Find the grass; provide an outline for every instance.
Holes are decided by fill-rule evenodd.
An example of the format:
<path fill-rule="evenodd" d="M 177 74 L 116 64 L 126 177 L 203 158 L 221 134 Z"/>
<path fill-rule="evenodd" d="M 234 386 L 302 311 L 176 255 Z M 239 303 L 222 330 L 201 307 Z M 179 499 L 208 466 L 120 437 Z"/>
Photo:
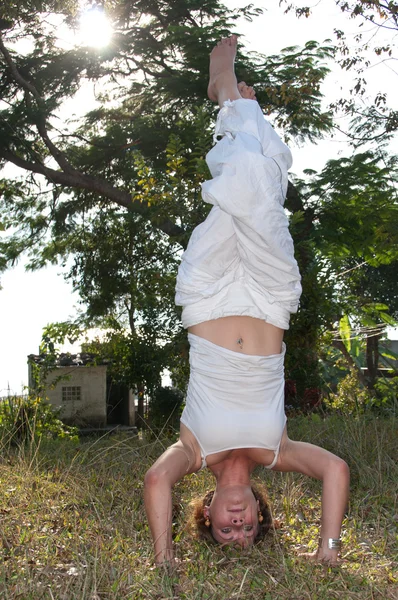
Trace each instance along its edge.
<path fill-rule="evenodd" d="M 289 426 L 290 437 L 320 444 L 343 457 L 351 467 L 352 485 L 349 511 L 343 526 L 344 562 L 338 569 L 308 563 L 296 555 L 301 549 L 315 548 L 320 514 L 320 483 L 299 475 L 271 473 L 259 468 L 254 476 L 267 484 L 275 516 L 283 526 L 268 534 L 264 542 L 249 550 L 224 549 L 194 540 L 185 528 L 187 506 L 191 498 L 213 487 L 212 475 L 206 471 L 186 477 L 174 490 L 176 552 L 181 561 L 177 574 L 153 568 L 152 549 L 142 498 L 143 474 L 169 441 L 117 436 L 78 442 L 44 442 L 38 447 L 8 451 L 4 447 L 0 461 L 0 541 L 3 547 L 0 567 L 0 597 L 6 600 L 125 600 L 129 599 L 249 600 L 303 600 L 332 599 L 385 600 L 398 598 L 398 513 L 397 420 L 330 416 L 326 420 L 315 416 L 290 419 Z"/>

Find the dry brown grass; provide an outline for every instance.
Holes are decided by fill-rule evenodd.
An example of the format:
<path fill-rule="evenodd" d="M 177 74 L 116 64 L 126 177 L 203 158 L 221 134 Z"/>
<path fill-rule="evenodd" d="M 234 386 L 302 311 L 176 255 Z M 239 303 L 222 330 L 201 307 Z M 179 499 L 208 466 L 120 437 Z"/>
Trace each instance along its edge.
<path fill-rule="evenodd" d="M 207 545 L 192 539 L 185 527 L 186 508 L 192 497 L 212 487 L 212 476 L 206 472 L 189 476 L 175 488 L 176 521 L 175 526 L 176 551 L 181 563 L 175 575 L 153 568 L 151 543 L 142 498 L 143 475 L 153 460 L 170 441 L 117 437 L 86 441 L 76 444 L 65 442 L 51 442 L 34 450 L 5 452 L 0 464 L 0 540 L 2 544 L 2 562 L 0 566 L 0 597 L 6 600 L 75 600 L 180 599 L 305 600 L 326 599 L 391 600 L 398 597 L 398 542 L 397 537 L 398 515 L 397 420 L 330 418 L 309 417 L 292 419 L 289 424 L 290 436 L 320 444 L 345 458 L 351 467 L 352 485 L 350 509 L 344 524 L 344 561 L 338 569 L 308 563 L 296 556 L 302 548 L 315 548 L 320 511 L 320 483 L 298 475 L 271 473 L 259 468 L 255 476 L 267 484 L 275 515 L 284 526 L 270 533 L 262 544 L 246 551 Z"/>

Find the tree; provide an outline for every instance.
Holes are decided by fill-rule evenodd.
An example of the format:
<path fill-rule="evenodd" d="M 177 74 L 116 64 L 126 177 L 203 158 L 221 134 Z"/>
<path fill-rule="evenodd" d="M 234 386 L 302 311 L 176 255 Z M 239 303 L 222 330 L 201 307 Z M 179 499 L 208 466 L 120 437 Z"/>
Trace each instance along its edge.
<path fill-rule="evenodd" d="M 312 214 L 312 228 L 310 232 L 318 274 L 318 286 L 321 282 L 322 293 L 316 311 L 320 320 L 320 331 L 334 331 L 343 318 L 352 320 L 359 328 L 367 328 L 366 343 L 367 381 L 349 353 L 348 339 L 340 334 L 333 344 L 343 353 L 351 368 L 356 368 L 361 382 L 373 390 L 377 376 L 378 366 L 378 341 L 384 325 L 396 325 L 398 292 L 396 287 L 395 276 L 398 263 L 398 206 L 396 201 L 397 163 L 396 157 L 385 158 L 382 162 L 376 153 L 366 152 L 352 157 L 329 161 L 321 173 L 308 172 L 309 181 L 296 181 L 306 212 Z"/>
<path fill-rule="evenodd" d="M 381 88 L 373 98 L 367 95 L 366 69 L 395 60 L 393 36 L 397 28 L 397 3 L 387 1 L 359 0 L 351 2 L 336 0 L 338 7 L 358 23 L 359 28 L 354 40 L 348 43 L 344 30 L 335 30 L 336 40 L 334 47 L 335 59 L 342 69 L 353 72 L 353 84 L 350 92 L 329 106 L 336 115 L 349 116 L 349 127 L 343 132 L 356 150 L 364 146 L 374 148 L 370 153 L 363 152 L 351 158 L 330 162 L 320 174 L 308 171 L 308 181 L 294 182 L 299 192 L 296 196 L 296 204 L 301 206 L 296 213 L 296 231 L 301 230 L 301 241 L 296 244 L 299 262 L 311 264 L 312 268 L 304 268 L 303 304 L 290 332 L 295 350 L 296 364 L 304 382 L 311 381 L 304 369 L 309 370 L 315 382 L 319 356 L 325 353 L 325 348 L 316 345 L 315 338 L 310 348 L 317 349 L 317 357 L 310 351 L 303 362 L 300 356 L 300 346 L 295 343 L 302 337 L 306 349 L 309 332 L 323 334 L 323 344 L 333 343 L 351 369 L 355 369 L 362 384 L 373 390 L 378 372 L 379 340 L 385 325 L 396 323 L 395 283 L 389 278 L 398 266 L 395 252 L 397 219 L 396 206 L 396 157 L 388 157 L 386 147 L 398 128 L 398 112 L 388 105 L 387 93 Z M 366 346 L 367 377 L 365 378 L 351 350 L 359 347 L 343 337 L 339 325 L 346 319 L 351 319 L 356 330 L 362 331 Z M 285 0 L 285 12 L 295 11 L 297 17 L 309 18 L 318 7 L 310 7 L 303 2 L 294 4 Z M 311 326 L 311 315 L 317 315 L 317 329 Z M 361 202 L 362 194 L 366 202 Z"/>
<path fill-rule="evenodd" d="M 21 4 L 8 0 L 0 15 L 0 85 L 1 111 L 0 132 L 0 168 L 10 164 L 22 169 L 20 177 L 3 178 L 1 185 L 2 203 L 0 221 L 9 234 L 0 241 L 0 269 L 13 264 L 23 252 L 30 254 L 29 268 L 39 268 L 48 262 L 62 261 L 71 266 L 68 276 L 85 301 L 87 321 L 110 325 L 108 347 L 126 368 L 119 375 L 138 385 L 138 364 L 145 373 L 145 385 L 150 388 L 164 365 L 174 366 L 182 380 L 186 371 L 178 364 L 180 356 L 186 361 L 171 299 L 177 259 L 193 228 L 205 217 L 208 209 L 200 199 L 200 183 L 209 175 L 203 158 L 211 143 L 210 121 L 215 107 L 206 99 L 208 52 L 218 38 L 231 32 L 240 16 L 252 20 L 260 11 L 250 6 L 233 12 L 214 0 L 182 0 L 172 3 L 144 0 L 135 3 L 109 2 L 106 6 L 115 28 L 112 44 L 100 50 L 84 47 L 63 48 L 58 41 L 57 30 L 77 23 L 76 2 L 39 1 Z M 357 256 L 357 249 L 368 232 L 376 239 L 366 221 L 344 256 L 339 254 L 327 206 L 343 208 L 337 197 L 347 186 L 354 163 L 336 165 L 308 183 L 290 184 L 287 201 L 304 287 L 300 312 L 291 325 L 289 369 L 304 389 L 318 386 L 318 335 L 321 328 L 335 322 L 342 305 L 333 271 Z M 333 46 L 309 42 L 302 48 L 290 47 L 271 57 L 237 51 L 238 77 L 254 82 L 260 103 L 288 137 L 314 141 L 333 129 L 332 112 L 322 109 L 321 84 L 328 71 L 324 62 L 335 55 Z M 99 104 L 78 119 L 63 119 L 61 110 L 65 100 L 87 82 L 96 86 Z M 352 206 L 352 223 L 360 203 L 355 185 L 351 196 L 343 196 Z M 172 353 L 168 344 L 158 348 L 167 338 L 175 344 Z M 321 212 L 330 228 L 319 226 Z M 157 367 L 151 375 L 144 369 L 151 364 Z M 369 166 L 369 189 L 375 176 Z M 29 40 L 28 51 L 19 44 Z M 347 234 L 358 233 L 353 225 Z"/>
<path fill-rule="evenodd" d="M 330 105 L 335 114 L 342 114 L 349 118 L 350 125 L 344 132 L 354 147 L 359 147 L 369 143 L 385 146 L 392 138 L 398 128 L 398 111 L 391 107 L 385 90 L 381 89 L 374 96 L 369 97 L 367 91 L 367 71 L 383 64 L 388 67 L 391 62 L 396 61 L 394 37 L 398 28 L 398 10 L 396 2 L 388 0 L 335 0 L 336 5 L 352 19 L 358 23 L 358 30 L 354 37 L 354 44 L 350 34 L 348 42 L 345 32 L 340 29 L 335 29 L 336 42 L 334 45 L 335 59 L 342 69 L 353 73 L 353 84 L 350 92 Z M 300 6 L 287 0 L 283 0 L 286 12 L 294 11 L 297 17 L 310 17 L 315 7 Z M 391 66 L 391 77 L 396 77 L 396 70 Z"/>
<path fill-rule="evenodd" d="M 366 20 L 380 27 L 394 30 L 398 29 L 398 7 L 396 3 L 391 0 L 356 0 L 348 3 L 346 0 L 335 0 L 343 12 L 349 12 L 351 16 L 361 16 Z"/>
<path fill-rule="evenodd" d="M 38 12 L 29 15 L 27 10 L 18 21 L 10 19 L 0 39 L 2 85 L 0 91 L 3 102 L 0 153 L 2 166 L 8 161 L 32 175 L 17 187 L 14 182 L 3 181 L 3 189 L 8 191 L 5 226 L 10 229 L 17 221 L 19 233 L 3 249 L 3 261 L 13 260 L 25 249 L 38 249 L 38 242 L 55 221 L 64 221 L 71 213 L 75 216 L 103 201 L 110 201 L 141 215 L 167 234 L 178 237 L 184 234 L 178 224 L 166 218 L 160 221 L 157 207 L 137 198 L 137 179 L 126 183 L 120 171 L 126 161 L 126 151 L 137 148 L 153 167 L 165 167 L 165 150 L 171 131 L 177 131 L 187 153 L 194 147 L 192 119 L 198 107 L 206 100 L 206 78 L 209 49 L 222 34 L 229 30 L 240 14 L 252 18 L 253 10 L 229 11 L 214 0 L 204 3 L 135 3 L 131 6 L 117 1 L 110 9 L 110 17 L 114 19 L 116 29 L 112 46 L 99 52 L 84 48 L 62 49 L 57 46 L 56 29 L 62 16 L 69 25 L 75 18 L 68 5 L 63 9 L 53 2 L 40 2 Z M 329 48 L 310 43 L 302 50 L 294 49 L 264 63 L 264 57 L 238 55 L 238 69 L 259 85 L 259 94 L 291 134 L 315 138 L 331 127 L 330 116 L 320 109 L 320 84 L 327 71 L 319 62 L 330 54 Z M 57 113 L 66 97 L 75 94 L 83 79 L 100 83 L 102 107 L 89 113 L 74 131 L 66 129 L 59 131 Z M 33 49 L 25 54 L 16 52 L 15 41 L 33 35 Z M 58 10 L 54 24 L 40 17 L 40 11 Z M 68 193 L 68 201 L 60 200 L 63 191 Z M 37 175 L 43 175 L 47 182 L 47 187 Z M 207 102 L 207 113 L 212 112 L 212 106 Z"/>
<path fill-rule="evenodd" d="M 7 1 L 1 13 L 0 62 L 1 82 L 0 167 L 11 164 L 22 170 L 23 175 L 1 180 L 2 207 L 0 219 L 9 235 L 0 242 L 0 269 L 13 264 L 23 252 L 30 254 L 29 268 L 39 268 L 48 262 L 63 262 L 71 267 L 68 276 L 80 293 L 87 308 L 85 316 L 89 322 L 113 323 L 114 333 L 120 335 L 120 326 L 129 330 L 121 339 L 121 355 L 151 342 L 154 354 L 153 363 L 159 364 L 153 340 L 179 339 L 172 299 L 172 280 L 175 275 L 177 254 L 186 243 L 193 228 L 205 217 L 208 209 L 200 199 L 200 184 L 208 175 L 203 157 L 211 144 L 210 120 L 215 109 L 206 97 L 208 54 L 217 39 L 231 31 L 239 17 L 254 18 L 260 11 L 250 6 L 233 12 L 215 0 L 165 3 L 144 1 L 132 3 L 114 2 L 106 5 L 115 30 L 111 46 L 100 50 L 84 47 L 62 48 L 56 34 L 61 27 L 77 25 L 77 3 L 45 2 L 23 3 Z M 331 128 L 331 115 L 322 110 L 320 86 L 327 70 L 323 63 L 331 54 L 331 48 L 311 42 L 301 49 L 292 47 L 272 57 L 237 52 L 237 73 L 256 84 L 259 100 L 288 135 L 314 140 Z M 75 94 L 84 81 L 97 85 L 99 105 L 77 120 L 64 121 L 60 112 L 65 99 Z M 170 364 L 177 364 L 178 358 L 168 354 Z M 29 39 L 29 51 L 19 45 Z"/>

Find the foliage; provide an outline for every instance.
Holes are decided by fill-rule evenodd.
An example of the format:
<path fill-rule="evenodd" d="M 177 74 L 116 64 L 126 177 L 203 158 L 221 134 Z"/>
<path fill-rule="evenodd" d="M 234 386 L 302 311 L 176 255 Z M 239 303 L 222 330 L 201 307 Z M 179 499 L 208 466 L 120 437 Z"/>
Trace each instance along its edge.
<path fill-rule="evenodd" d="M 83 333 L 83 328 L 78 324 L 68 321 L 63 322 L 51 323 L 43 328 L 42 339 L 39 348 L 39 356 L 33 355 L 29 356 L 29 364 L 32 381 L 32 386 L 36 394 L 44 394 L 47 387 L 47 378 L 49 373 L 53 371 L 57 364 L 59 356 L 59 348 L 67 338 L 70 343 L 74 343 Z M 68 377 L 61 375 L 53 379 L 52 385 L 54 386 L 61 380 Z"/>
<path fill-rule="evenodd" d="M 0 96 L 3 101 L 0 153 L 3 165 L 8 161 L 31 173 L 17 190 L 12 181 L 5 180 L 6 191 L 5 226 L 10 233 L 15 225 L 18 230 L 1 246 L 1 255 L 7 264 L 26 249 L 33 255 L 32 267 L 39 266 L 37 252 L 41 251 L 39 262 L 55 261 L 54 250 L 45 235 L 50 232 L 53 239 L 59 230 L 67 234 L 73 233 L 77 222 L 89 217 L 91 209 L 115 203 L 145 219 L 168 235 L 184 237 L 184 232 L 176 221 L 160 218 L 158 205 L 147 197 L 142 198 L 139 175 L 134 167 L 134 152 L 144 157 L 146 168 L 165 167 L 168 160 L 166 150 L 172 131 L 180 137 L 185 156 L 192 152 L 195 144 L 196 113 L 203 104 L 208 117 L 214 109 L 205 96 L 209 50 L 220 37 L 230 31 L 239 17 L 253 18 L 258 11 L 251 7 L 233 12 L 214 0 L 202 4 L 149 2 L 127 5 L 121 2 L 109 3 L 107 10 L 116 30 L 110 47 L 97 51 L 82 46 L 66 50 L 57 43 L 57 30 L 73 23 L 74 12 L 66 3 L 64 13 L 40 23 L 40 10 L 53 9 L 53 3 L 39 3 L 34 14 L 36 28 L 34 36 L 29 38 L 34 47 L 24 54 L 16 50 L 15 41 L 31 35 L 31 21 L 25 11 L 18 22 L 11 22 L 3 31 L 0 48 L 3 58 L 0 68 L 3 76 Z M 286 133 L 314 139 L 331 128 L 330 116 L 321 109 L 320 85 L 327 72 L 322 62 L 330 53 L 330 49 L 312 42 L 303 49 L 294 48 L 268 60 L 253 53 L 245 55 L 240 49 L 237 59 L 238 73 L 256 83 L 260 100 L 285 125 Z M 84 77 L 99 84 L 101 107 L 91 111 L 76 124 L 72 121 L 62 131 L 58 131 L 57 112 L 66 98 L 76 93 Z M 178 198 L 178 206 L 186 211 L 184 194 Z M 67 242 L 61 249 L 64 256 L 69 250 Z M 155 176 L 149 190 L 157 186 Z M 189 176 L 184 189 L 189 190 Z M 153 197 L 160 196 L 156 189 Z"/>
<path fill-rule="evenodd" d="M 287 377 L 297 383 L 298 407 L 306 389 L 321 387 L 321 378 L 319 357 L 325 350 L 325 344 L 332 344 L 345 354 L 349 368 L 359 367 L 358 357 L 348 355 L 337 330 L 346 319 L 350 318 L 355 325 L 369 330 L 369 345 L 376 340 L 370 337 L 375 332 L 382 332 L 382 325 L 394 325 L 398 299 L 395 278 L 398 259 L 397 250 L 398 213 L 396 199 L 397 168 L 395 157 L 388 158 L 369 152 L 329 161 L 319 174 L 314 171 L 307 172 L 305 179 L 295 178 L 296 196 L 288 196 L 287 205 L 292 212 L 291 229 L 295 244 L 295 253 L 302 275 L 303 292 L 298 314 L 293 317 L 286 338 L 289 350 L 286 362 Z M 378 365 L 369 359 L 370 386 L 373 387 Z M 359 372 L 362 385 L 367 384 Z M 349 336 L 343 336 L 349 347 Z M 325 334 L 329 331 L 335 334 L 331 337 Z M 372 355 L 377 356 L 377 348 Z"/>
<path fill-rule="evenodd" d="M 338 410 L 343 414 L 350 415 L 357 415 L 364 411 L 372 403 L 372 399 L 368 391 L 364 390 L 360 385 L 356 371 L 352 371 L 340 381 L 337 386 L 337 394 L 331 394 L 325 401 L 326 406 Z"/>
<path fill-rule="evenodd" d="M 203 158 L 211 143 L 210 125 L 215 109 L 206 96 L 208 52 L 218 38 L 238 29 L 238 18 L 254 19 L 262 11 L 250 5 L 233 11 L 214 0 L 204 2 L 108 2 L 103 6 L 115 29 L 111 45 L 101 49 L 62 44 L 60 32 L 70 33 L 79 18 L 76 2 L 41 1 L 24 3 L 7 0 L 0 25 L 1 84 L 0 167 L 16 164 L 24 175 L 1 179 L 0 221 L 5 232 L 0 241 L 0 270 L 14 264 L 22 253 L 28 253 L 31 270 L 59 261 L 67 268 L 67 277 L 82 297 L 82 311 L 75 325 L 84 329 L 94 325 L 108 330 L 105 354 L 111 355 L 115 375 L 132 386 L 153 391 L 159 385 L 160 371 L 167 366 L 183 388 L 186 382 L 187 364 L 186 342 L 178 324 L 178 314 L 173 305 L 173 288 L 179 256 L 195 226 L 205 218 L 208 209 L 200 199 L 200 183 L 209 175 Z M 333 331 L 344 314 L 362 324 L 393 321 L 396 297 L 391 284 L 397 259 L 396 160 L 383 155 L 379 149 L 329 162 L 320 174 L 307 173 L 306 179 L 289 186 L 287 202 L 303 284 L 300 312 L 294 317 L 288 336 L 287 376 L 296 382 L 299 396 L 303 397 L 306 389 L 319 389 L 320 332 Z M 287 137 L 315 141 L 331 131 L 334 125 L 331 111 L 323 108 L 322 87 L 329 59 L 341 60 L 343 69 L 361 69 L 361 61 L 348 60 L 344 44 L 309 42 L 303 48 L 289 47 L 270 57 L 238 49 L 236 65 L 238 77 L 254 83 L 261 106 Z M 358 112 L 352 104 L 361 93 L 361 85 L 348 101 L 343 97 L 341 106 L 351 110 L 353 134 L 369 140 L 372 126 L 378 141 L 388 139 L 395 127 L 394 115 L 382 93 L 372 107 L 385 121 Z M 64 104 L 86 86 L 95 91 L 95 101 L 87 113 L 63 119 Z M 346 2 L 340 6 L 358 16 L 380 13 L 383 23 L 387 12 L 394 22 L 394 6 L 381 7 L 377 2 Z M 51 347 L 44 352 L 51 367 Z M 297 14 L 310 15 L 308 6 Z M 368 354 L 377 357 L 377 347 Z"/>
<path fill-rule="evenodd" d="M 380 377 L 375 384 L 376 395 L 373 399 L 372 406 L 385 412 L 389 411 L 394 414 L 396 414 L 398 403 L 397 396 L 398 398 L 398 377 L 394 377 L 388 378 L 384 377 Z"/>
<path fill-rule="evenodd" d="M 161 346 L 155 338 L 149 338 L 144 335 L 140 336 L 128 333 L 118 328 L 106 330 L 104 337 L 85 342 L 82 346 L 82 351 L 91 353 L 102 361 L 108 362 L 108 373 L 116 383 L 124 383 L 130 388 L 140 393 L 144 391 L 151 394 L 161 385 L 161 374 L 167 365 L 170 346 Z"/>
<path fill-rule="evenodd" d="M 397 259 L 396 241 L 397 237 L 395 225 L 398 218 L 398 214 L 396 185 L 398 180 L 397 162 L 396 157 L 381 156 L 376 152 L 369 152 L 346 158 L 329 161 L 319 175 L 312 178 L 303 192 L 307 203 L 313 206 L 318 222 L 317 227 L 319 248 L 328 261 L 343 262 L 345 257 L 351 257 L 376 267 L 382 264 L 388 264 Z"/>
<path fill-rule="evenodd" d="M 173 300 L 178 257 L 176 245 L 170 242 L 160 233 L 151 231 L 145 222 L 127 214 L 117 214 L 115 210 L 107 209 L 99 212 L 85 228 L 84 234 L 76 236 L 76 230 L 71 246 L 73 257 L 67 278 L 78 292 L 85 310 L 84 323 L 91 328 L 107 319 L 112 319 L 133 333 L 139 329 L 161 340 L 170 337 L 176 329 L 178 318 Z"/>
<path fill-rule="evenodd" d="M 189 345 L 185 331 L 181 329 L 179 333 L 173 341 L 173 352 L 170 356 L 170 361 L 168 364 L 168 369 L 170 372 L 172 380 L 175 386 L 185 394 L 187 390 L 189 378 Z"/>
<path fill-rule="evenodd" d="M 179 389 L 171 387 L 159 387 L 150 400 L 148 416 L 148 423 L 150 430 L 156 432 L 175 431 L 179 429 L 179 425 L 182 407 L 184 400 L 184 395 Z"/>
<path fill-rule="evenodd" d="M 367 72 L 381 64 L 390 69 L 392 78 L 397 75 L 389 63 L 396 60 L 394 39 L 398 26 L 398 14 L 396 2 L 388 0 L 384 1 L 376 0 L 334 0 L 342 11 L 357 21 L 359 29 L 355 35 L 347 34 L 342 29 L 335 29 L 336 42 L 333 44 L 336 60 L 343 70 L 351 72 L 353 81 L 350 93 L 338 99 L 329 106 L 335 114 L 344 115 L 348 118 L 350 126 L 345 133 L 355 148 L 371 142 L 376 146 L 385 146 L 398 129 L 398 112 L 394 106 L 389 106 L 387 94 L 381 88 L 372 98 L 367 95 Z M 312 6 L 300 6 L 287 0 L 281 0 L 286 12 L 294 11 L 297 17 L 309 18 L 318 5 Z"/>
<path fill-rule="evenodd" d="M 39 356 L 31 356 L 31 365 L 35 382 L 35 390 L 45 391 L 47 385 L 47 377 L 59 362 L 59 346 L 67 339 L 72 343 L 85 336 L 85 340 L 81 344 L 81 353 L 89 355 L 91 364 L 107 364 L 107 373 L 114 382 L 124 384 L 138 394 L 139 402 L 138 408 L 139 416 L 144 418 L 143 403 L 144 393 L 153 397 L 161 383 L 161 375 L 166 368 L 179 366 L 180 376 L 179 381 L 183 390 L 188 374 L 184 366 L 187 361 L 187 342 L 185 336 L 180 329 L 174 340 L 169 340 L 162 329 L 150 328 L 147 323 L 141 323 L 131 332 L 117 320 L 108 316 L 102 323 L 104 328 L 99 336 L 89 340 L 89 331 L 87 326 L 70 322 L 53 323 L 44 328 Z M 61 375 L 52 380 L 52 387 L 68 375 Z M 144 314 L 148 314 L 150 307 L 149 301 L 143 308 Z M 166 328 L 166 319 L 162 323 Z M 174 305 L 169 303 L 172 309 Z"/>
<path fill-rule="evenodd" d="M 37 396 L 19 397 L 15 396 L 11 396 L 0 402 L 0 442 L 3 450 L 11 446 L 18 446 L 31 445 L 38 442 L 43 438 L 67 438 L 77 441 L 77 432 L 76 428 L 65 426 L 63 422 L 58 418 L 58 412 L 42 398 Z"/>
<path fill-rule="evenodd" d="M 337 393 L 331 394 L 324 400 L 326 407 L 346 415 L 360 415 L 371 410 L 376 413 L 387 415 L 396 413 L 398 407 L 397 403 L 398 377 L 391 378 L 379 377 L 374 387 L 374 394 L 365 389 L 361 386 L 356 369 L 351 371 L 344 378 L 340 380 L 337 386 Z"/>
<path fill-rule="evenodd" d="M 398 299 L 395 277 L 398 260 L 397 250 L 398 213 L 396 199 L 397 168 L 395 157 L 381 159 L 378 153 L 369 152 L 329 161 L 320 173 L 309 172 L 306 180 L 296 179 L 295 183 L 300 195 L 303 217 L 291 230 L 295 239 L 298 262 L 305 260 L 311 265 L 303 269 L 303 304 L 296 318 L 299 324 L 303 323 L 301 336 L 294 336 L 294 348 L 298 361 L 303 369 L 306 363 L 300 358 L 300 338 L 305 349 L 309 335 L 316 335 L 320 342 L 324 334 L 320 337 L 318 332 L 335 331 L 334 338 L 324 338 L 328 344 L 333 343 L 345 356 L 350 368 L 359 367 L 358 356 L 350 355 L 350 334 L 347 329 L 350 320 L 354 327 L 367 331 L 368 350 L 366 357 L 369 375 L 368 384 L 372 389 L 377 374 L 378 352 L 375 334 L 381 333 L 386 325 L 394 325 Z M 366 384 L 362 375 L 358 372 L 362 384 Z M 340 332 L 335 332 L 340 322 Z M 318 355 L 322 350 L 318 344 Z M 315 342 L 310 348 L 316 348 Z M 316 367 L 311 367 L 314 374 Z"/>

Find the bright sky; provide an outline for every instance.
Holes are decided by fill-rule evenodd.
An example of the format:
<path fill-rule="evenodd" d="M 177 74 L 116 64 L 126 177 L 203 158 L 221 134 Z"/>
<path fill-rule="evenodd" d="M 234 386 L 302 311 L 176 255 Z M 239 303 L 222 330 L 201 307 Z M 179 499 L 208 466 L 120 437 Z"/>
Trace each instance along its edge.
<path fill-rule="evenodd" d="M 63 321 L 75 315 L 78 297 L 64 281 L 59 267 L 50 267 L 34 273 L 25 272 L 22 262 L 1 276 L 0 305 L 0 397 L 12 393 L 21 393 L 27 384 L 27 355 L 38 351 L 43 327 L 52 322 Z M 312 39 L 321 42 L 328 38 L 334 39 L 333 30 L 339 27 L 349 34 L 348 39 L 354 35 L 358 22 L 348 20 L 336 6 L 334 0 L 314 1 L 314 17 L 297 20 L 293 13 L 284 16 L 277 0 L 269 0 L 265 3 L 255 2 L 257 6 L 266 5 L 267 11 L 263 16 L 239 27 L 239 31 L 245 33 L 245 42 L 249 48 L 268 54 L 278 53 L 284 47 L 303 44 Z M 328 139 L 315 146 L 308 145 L 300 148 L 291 145 L 294 158 L 293 172 L 300 174 L 304 168 L 321 169 L 328 159 L 351 153 L 342 139 Z M 366 72 L 366 79 L 374 91 L 389 89 L 391 102 L 397 81 L 397 73 L 392 71 L 388 63 Z M 351 75 L 342 73 L 336 66 L 323 88 L 328 101 L 341 96 L 341 87 L 349 85 Z M 244 5 L 245 1 L 223 0 L 226 5 L 234 7 Z M 72 110 L 79 110 L 78 106 L 82 104 L 80 96 Z M 396 143 L 393 150 L 398 151 Z M 68 114 L 72 113 L 68 105 Z"/>

